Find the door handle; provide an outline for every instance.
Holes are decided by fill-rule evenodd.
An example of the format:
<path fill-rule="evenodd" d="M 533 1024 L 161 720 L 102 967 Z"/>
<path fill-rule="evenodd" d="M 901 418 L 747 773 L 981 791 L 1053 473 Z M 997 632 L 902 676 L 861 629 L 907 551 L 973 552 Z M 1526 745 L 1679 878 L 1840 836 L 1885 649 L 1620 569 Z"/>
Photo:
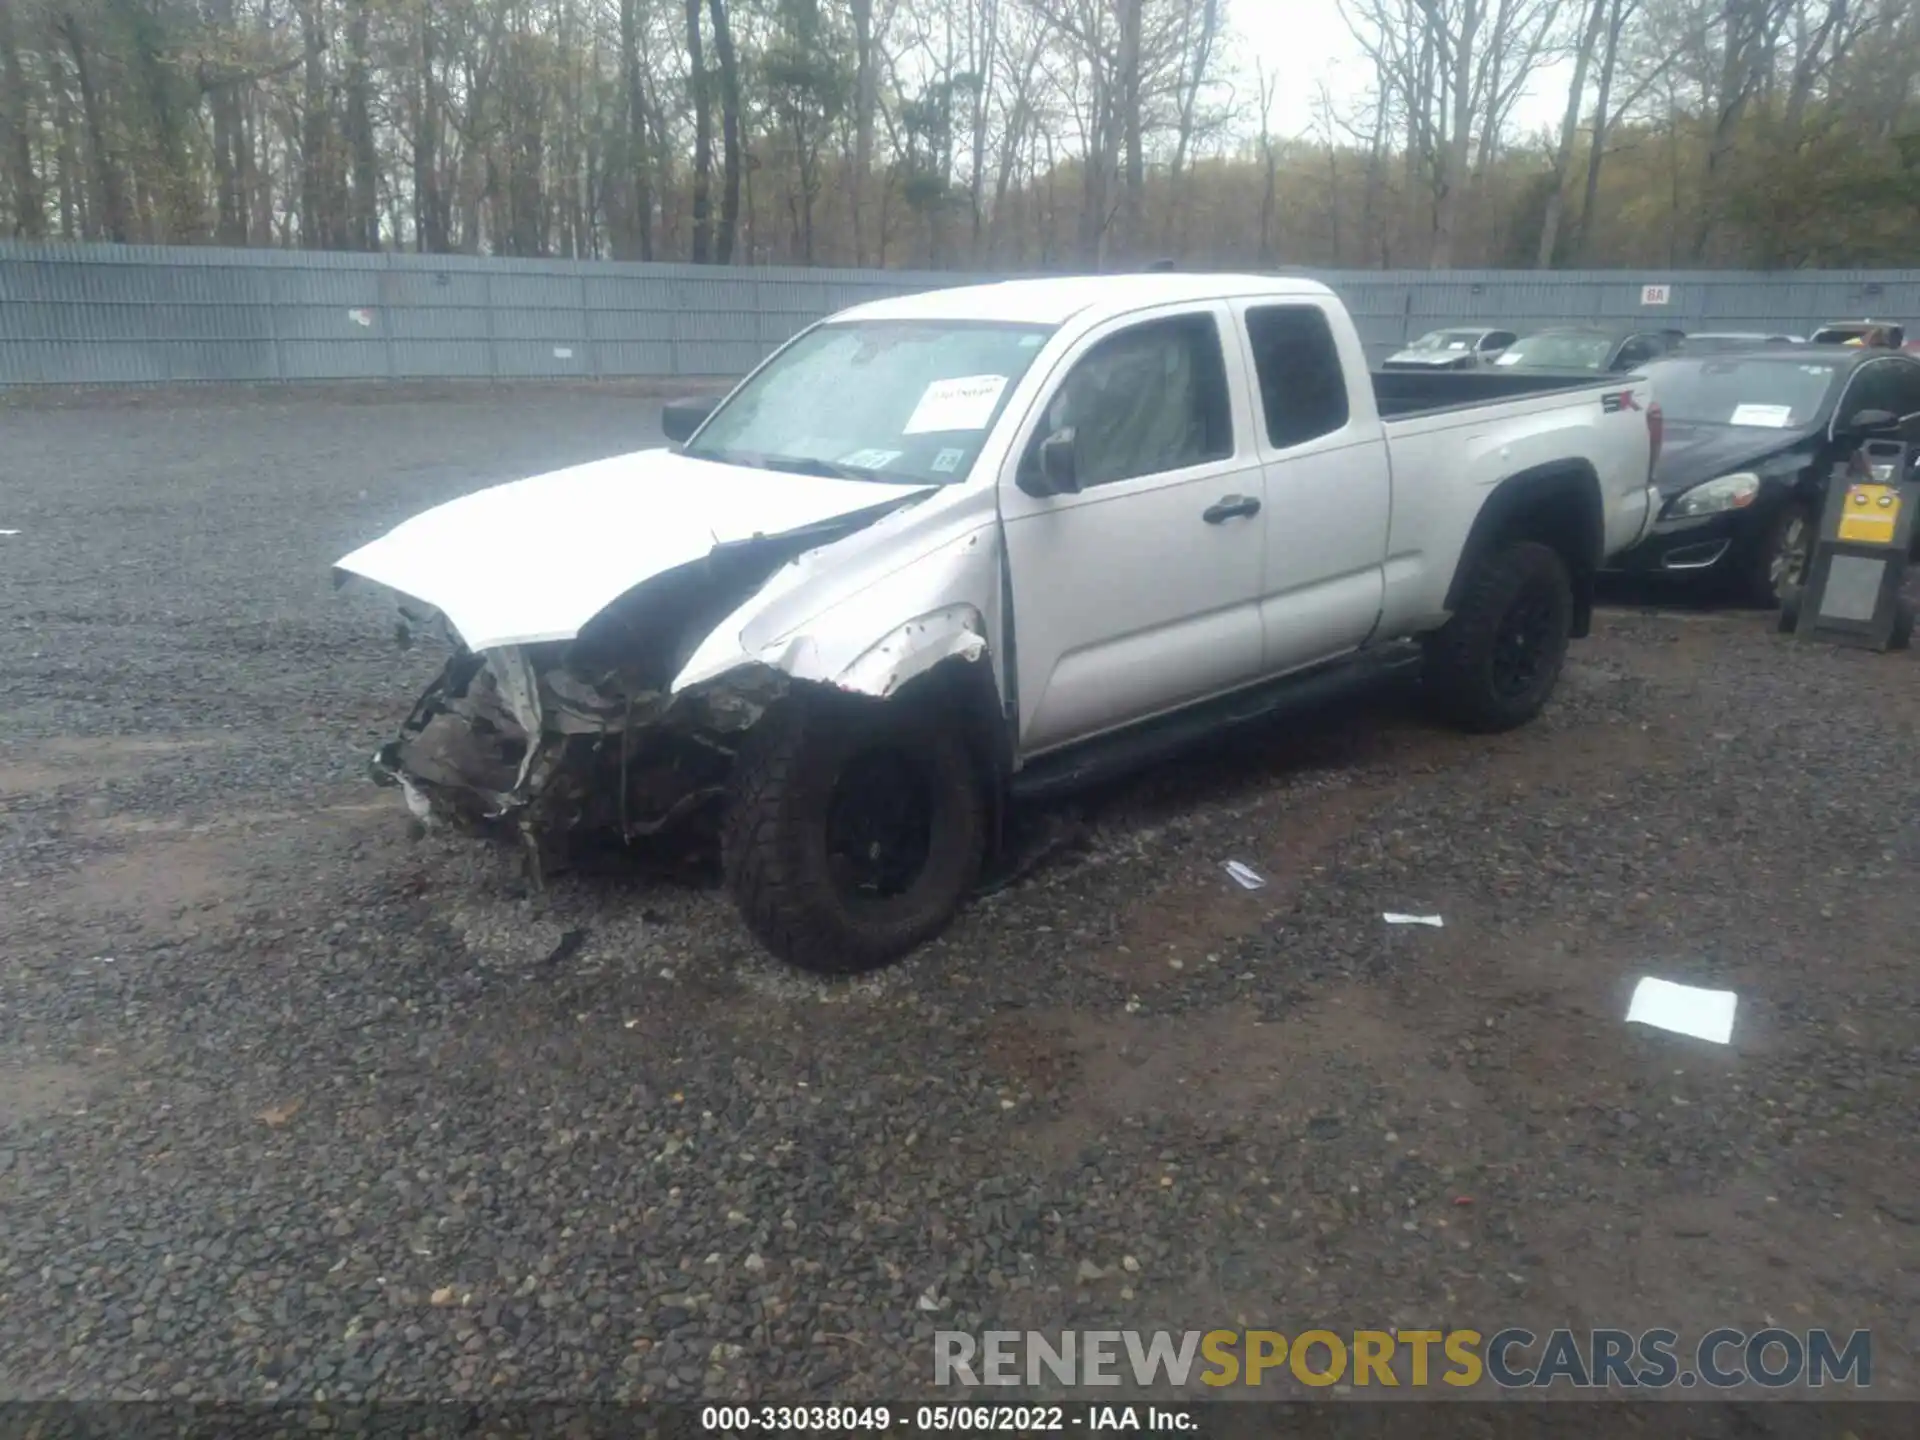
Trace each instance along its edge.
<path fill-rule="evenodd" d="M 1260 500 L 1251 496 L 1228 495 L 1203 512 L 1203 519 L 1210 524 L 1219 524 L 1233 518 L 1250 517 L 1257 514 L 1262 506 Z"/>

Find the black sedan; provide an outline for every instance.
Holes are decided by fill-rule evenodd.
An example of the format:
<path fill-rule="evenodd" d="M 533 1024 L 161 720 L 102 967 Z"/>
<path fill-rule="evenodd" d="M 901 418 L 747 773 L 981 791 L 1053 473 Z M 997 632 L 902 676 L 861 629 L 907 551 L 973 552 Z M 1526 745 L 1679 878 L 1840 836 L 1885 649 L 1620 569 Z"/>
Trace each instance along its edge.
<path fill-rule="evenodd" d="M 1887 351 L 1769 347 L 1718 355 L 1676 356 L 1645 367 L 1664 420 L 1664 441 L 1653 475 L 1663 503 L 1650 530 L 1617 564 L 1630 574 L 1664 574 L 1708 582 L 1756 604 L 1778 604 L 1782 584 L 1800 581 L 1819 522 L 1828 478 L 1872 432 L 1920 441 L 1920 358 Z"/>
<path fill-rule="evenodd" d="M 1495 359 L 1494 365 L 1501 368 L 1612 373 L 1633 372 L 1676 350 L 1685 339 L 1684 333 L 1674 329 L 1593 326 L 1546 329 L 1521 336 Z"/>

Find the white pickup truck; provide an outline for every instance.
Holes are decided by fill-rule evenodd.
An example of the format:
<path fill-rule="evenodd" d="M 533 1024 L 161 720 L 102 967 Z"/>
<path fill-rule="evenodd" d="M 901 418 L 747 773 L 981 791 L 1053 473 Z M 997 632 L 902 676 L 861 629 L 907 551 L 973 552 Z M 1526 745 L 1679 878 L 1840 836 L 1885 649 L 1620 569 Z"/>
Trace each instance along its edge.
<path fill-rule="evenodd" d="M 779 957 L 816 972 L 851 973 L 891 962 L 942 930 L 993 860 L 1009 803 L 1139 762 L 1224 726 L 1321 700 L 1410 666 L 1453 722 L 1488 732 L 1528 722 L 1553 692 L 1569 639 L 1587 633 L 1595 571 L 1646 529 L 1661 420 L 1644 379 L 1502 372 L 1370 375 L 1352 319 L 1327 287 L 1288 277 L 1152 274 L 1019 281 L 887 299 L 839 314 L 800 333 L 720 401 L 669 406 L 663 426 L 674 444 L 480 491 L 418 516 L 338 562 L 337 579 L 358 576 L 397 592 L 405 616 L 445 631 L 453 656 L 374 767 L 423 818 L 521 838 L 543 875 L 594 833 L 629 842 L 710 819 L 730 887 L 752 933 Z"/>

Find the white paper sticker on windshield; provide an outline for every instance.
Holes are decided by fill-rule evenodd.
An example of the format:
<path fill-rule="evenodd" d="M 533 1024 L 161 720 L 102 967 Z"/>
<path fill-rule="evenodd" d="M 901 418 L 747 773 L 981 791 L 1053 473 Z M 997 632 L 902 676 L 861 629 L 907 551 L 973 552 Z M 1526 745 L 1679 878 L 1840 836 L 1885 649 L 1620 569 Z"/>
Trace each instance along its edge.
<path fill-rule="evenodd" d="M 1734 411 L 1729 423 L 1736 426 L 1746 426 L 1776 428 L 1784 428 L 1791 422 L 1792 405 L 1758 404 L 1740 404 Z"/>
<path fill-rule="evenodd" d="M 928 386 L 901 433 L 908 435 L 980 430 L 985 427 L 1007 382 L 1007 376 L 975 375 L 938 380 Z"/>
<path fill-rule="evenodd" d="M 1466 341 L 1453 341 L 1448 344 L 1446 348 L 1450 351 L 1460 351 L 1468 348 Z"/>
<path fill-rule="evenodd" d="M 904 453 L 897 450 L 873 449 L 863 449 L 841 457 L 837 463 L 857 469 L 870 470 L 880 470 L 885 468 Z"/>
<path fill-rule="evenodd" d="M 1520 353 L 1508 352 L 1498 357 L 1494 364 L 1501 366 L 1511 366 L 1519 364 L 1523 357 Z"/>
<path fill-rule="evenodd" d="M 950 473 L 956 471 L 965 457 L 965 450 L 958 448 L 946 448 L 938 452 L 931 465 L 931 469 L 937 473 Z"/>

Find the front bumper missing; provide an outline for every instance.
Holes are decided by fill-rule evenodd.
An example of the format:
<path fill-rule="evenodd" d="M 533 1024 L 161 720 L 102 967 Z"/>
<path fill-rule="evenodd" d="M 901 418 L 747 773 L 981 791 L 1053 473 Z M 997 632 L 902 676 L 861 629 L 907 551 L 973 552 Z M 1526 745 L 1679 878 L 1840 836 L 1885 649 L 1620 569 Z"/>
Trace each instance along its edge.
<path fill-rule="evenodd" d="M 693 821 L 723 793 L 736 739 L 785 690 L 786 676 L 765 667 L 749 667 L 721 682 L 676 696 L 644 687 L 615 672 L 586 676 L 567 664 L 564 647 L 507 647 L 477 655 L 459 648 L 415 703 L 397 738 L 375 752 L 370 770 L 377 784 L 400 787 L 414 816 L 471 834 L 518 841 L 536 880 L 564 866 L 577 840 L 603 838 L 626 844 L 675 831 Z"/>

